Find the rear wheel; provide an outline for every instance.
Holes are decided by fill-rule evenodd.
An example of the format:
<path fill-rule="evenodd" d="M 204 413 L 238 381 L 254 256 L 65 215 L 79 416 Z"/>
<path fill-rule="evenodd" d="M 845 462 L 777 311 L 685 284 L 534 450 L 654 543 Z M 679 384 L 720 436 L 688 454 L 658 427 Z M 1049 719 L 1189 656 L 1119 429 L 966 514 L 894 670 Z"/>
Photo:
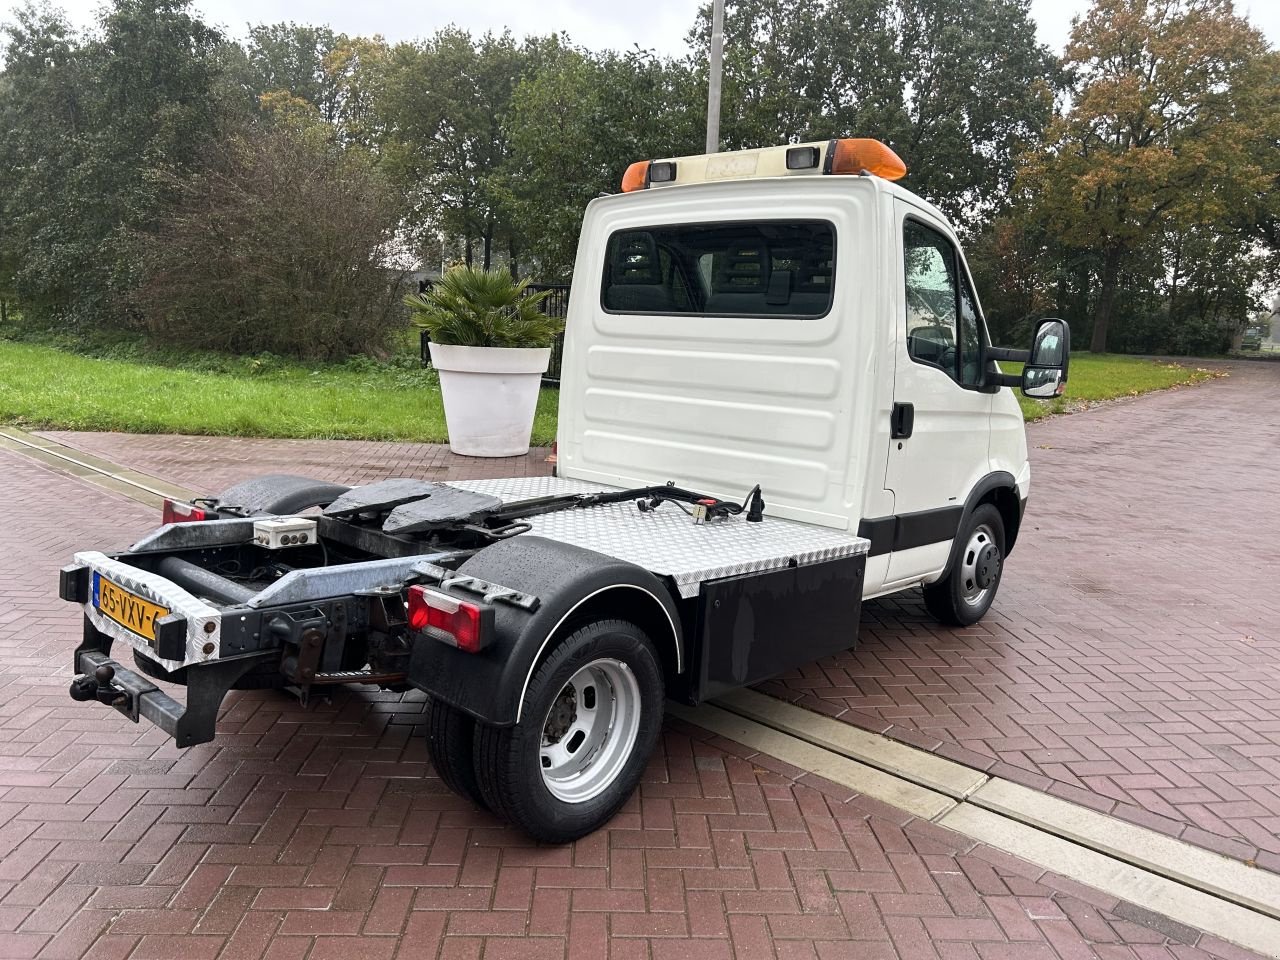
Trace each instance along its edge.
<path fill-rule="evenodd" d="M 566 843 L 590 833 L 608 822 L 633 793 L 660 733 L 664 700 L 663 673 L 650 639 L 636 625 L 618 619 L 587 623 L 565 639 L 535 670 L 525 694 L 520 722 L 509 728 L 477 727 L 474 762 L 481 790 L 491 809 L 543 842 Z"/>
<path fill-rule="evenodd" d="M 931 614 L 943 623 L 960 626 L 970 625 L 981 619 L 991 607 L 998 589 L 1003 570 L 1003 555 L 1005 539 L 1004 525 L 999 511 L 992 504 L 982 504 L 974 510 L 960 535 L 963 546 L 947 576 L 933 584 L 926 584 L 923 589 L 925 605 Z"/>
<path fill-rule="evenodd" d="M 428 700 L 426 713 L 427 725 L 426 733 L 428 752 L 433 767 L 444 784 L 455 793 L 486 809 L 487 805 L 479 786 L 474 763 L 476 720 L 456 709 L 433 698 Z"/>

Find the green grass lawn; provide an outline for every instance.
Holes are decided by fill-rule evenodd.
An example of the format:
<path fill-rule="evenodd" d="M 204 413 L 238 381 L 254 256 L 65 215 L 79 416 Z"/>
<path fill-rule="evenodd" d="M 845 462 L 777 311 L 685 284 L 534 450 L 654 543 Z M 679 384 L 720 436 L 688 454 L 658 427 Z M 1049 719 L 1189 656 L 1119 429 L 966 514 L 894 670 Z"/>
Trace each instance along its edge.
<path fill-rule="evenodd" d="M 1090 403 L 1137 395 L 1151 391 L 1200 382 L 1218 376 L 1215 372 L 1170 361 L 1153 361 L 1128 356 L 1084 353 L 1072 355 L 1070 364 L 1067 387 L 1064 395 L 1051 401 L 1032 400 L 1016 392 L 1025 418 L 1029 421 L 1083 407 Z M 1005 363 L 1001 367 L 1007 372 L 1019 374 L 1022 365 Z"/>
<path fill-rule="evenodd" d="M 0 421 L 35 428 L 296 438 L 365 439 L 441 442 L 447 437 L 440 391 L 434 372 L 399 364 L 392 366 L 367 363 L 308 366 L 275 360 L 264 365 L 255 360 L 229 361 L 216 371 L 192 370 L 127 360 L 94 358 L 35 344 L 0 341 Z M 558 391 L 543 389 L 532 435 L 535 445 L 554 440 Z"/>
<path fill-rule="evenodd" d="M 299 438 L 341 438 L 441 442 L 447 438 L 439 388 L 433 371 L 419 369 L 408 356 L 386 365 L 364 360 L 338 365 L 306 365 L 274 359 L 198 357 L 160 362 L 133 357 L 99 358 L 32 343 L 0 340 L 0 422 L 36 428 Z M 1070 409 L 1079 403 L 1126 396 L 1205 379 L 1213 374 L 1183 366 L 1119 356 L 1086 354 L 1073 357 L 1066 397 L 1047 403 L 1020 398 L 1027 420 Z M 534 444 L 550 443 L 555 433 L 557 390 L 543 389 L 533 433 Z"/>

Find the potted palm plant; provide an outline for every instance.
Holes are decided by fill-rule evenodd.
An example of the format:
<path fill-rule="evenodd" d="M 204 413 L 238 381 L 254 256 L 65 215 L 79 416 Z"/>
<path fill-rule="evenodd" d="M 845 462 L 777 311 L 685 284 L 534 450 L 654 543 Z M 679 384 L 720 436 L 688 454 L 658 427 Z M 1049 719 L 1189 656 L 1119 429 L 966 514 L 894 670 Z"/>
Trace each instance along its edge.
<path fill-rule="evenodd" d="M 551 344 L 564 325 L 563 320 L 545 315 L 540 307 L 549 293 L 528 293 L 529 280 L 516 281 L 507 271 L 454 266 L 428 292 L 405 297 L 413 323 L 427 330 L 432 363 L 439 373 L 450 446 L 454 453 L 471 456 L 503 457 L 527 454 L 542 376 L 550 363 Z"/>

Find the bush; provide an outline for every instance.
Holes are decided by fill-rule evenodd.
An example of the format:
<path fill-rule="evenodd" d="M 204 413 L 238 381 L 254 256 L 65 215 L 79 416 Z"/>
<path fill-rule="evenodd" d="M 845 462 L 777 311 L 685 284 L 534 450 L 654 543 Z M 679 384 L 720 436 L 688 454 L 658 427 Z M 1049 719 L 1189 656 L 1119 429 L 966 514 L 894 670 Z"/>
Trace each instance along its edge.
<path fill-rule="evenodd" d="M 160 341 L 245 354 L 265 352 L 311 359 L 329 359 L 384 350 L 391 332 L 404 323 L 399 274 L 383 265 L 397 229 L 397 200 L 368 157 L 358 150 L 342 148 L 323 127 L 298 128 L 280 124 L 241 132 L 222 145 L 207 171 L 176 185 L 178 201 L 153 232 L 136 237 L 140 280 L 131 304 L 139 324 Z"/>

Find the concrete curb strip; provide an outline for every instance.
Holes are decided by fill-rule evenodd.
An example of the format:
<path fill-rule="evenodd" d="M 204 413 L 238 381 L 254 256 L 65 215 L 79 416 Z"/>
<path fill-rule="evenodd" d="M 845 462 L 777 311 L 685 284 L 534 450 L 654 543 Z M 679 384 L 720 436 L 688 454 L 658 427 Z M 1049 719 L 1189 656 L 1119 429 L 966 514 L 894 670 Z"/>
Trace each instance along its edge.
<path fill-rule="evenodd" d="M 927 752 L 819 715 L 746 688 L 718 699 L 718 705 L 804 740 L 924 786 L 1213 895 L 1280 919 L 1280 875 L 1253 868 L 1233 859 L 1036 790 L 933 756 Z"/>
<path fill-rule="evenodd" d="M 740 689 L 717 699 L 715 703 L 739 714 L 812 743 L 959 800 L 969 796 L 990 778 L 974 769 L 836 720 L 828 718 L 749 689 Z"/>
<path fill-rule="evenodd" d="M 709 705 L 694 709 L 669 702 L 667 710 L 669 714 L 774 757 L 925 819 L 933 820 L 955 806 L 955 802 L 946 796 L 763 725 Z"/>
<path fill-rule="evenodd" d="M 967 799 L 969 803 L 1164 876 L 1280 920 L 1280 876 L 1248 866 L 1243 863 L 1009 781 L 992 779 Z"/>
<path fill-rule="evenodd" d="M 1127 863 L 967 803 L 943 815 L 938 824 L 1128 902 L 1192 926 L 1240 946 L 1274 957 L 1280 957 L 1280 921 Z"/>
<path fill-rule="evenodd" d="M 188 499 L 194 495 L 186 489 L 157 478 L 126 468 L 51 440 L 32 435 L 12 427 L 0 428 L 0 447 L 22 454 L 64 473 L 69 473 L 86 481 L 113 491 L 150 506 L 159 506 L 165 497 Z"/>
<path fill-rule="evenodd" d="M 1245 948 L 1280 958 L 1280 922 L 1274 916 L 1280 906 L 1273 893 L 1280 879 L 1217 855 L 1007 781 L 988 779 L 969 796 L 957 802 L 942 794 L 831 751 L 812 742 L 833 721 L 777 700 L 775 706 L 758 703 L 762 695 L 748 692 L 749 696 L 732 695 L 719 702 L 752 709 L 761 717 L 782 718 L 790 729 L 803 732 L 803 739 L 711 705 L 694 709 L 672 704 L 667 710 L 674 716 L 924 818 L 963 835 L 1144 909 L 1201 929 Z M 878 763 L 906 770 L 914 766 L 908 754 L 923 751 L 879 737 L 872 752 Z M 837 735 L 842 751 L 862 739 Z"/>

